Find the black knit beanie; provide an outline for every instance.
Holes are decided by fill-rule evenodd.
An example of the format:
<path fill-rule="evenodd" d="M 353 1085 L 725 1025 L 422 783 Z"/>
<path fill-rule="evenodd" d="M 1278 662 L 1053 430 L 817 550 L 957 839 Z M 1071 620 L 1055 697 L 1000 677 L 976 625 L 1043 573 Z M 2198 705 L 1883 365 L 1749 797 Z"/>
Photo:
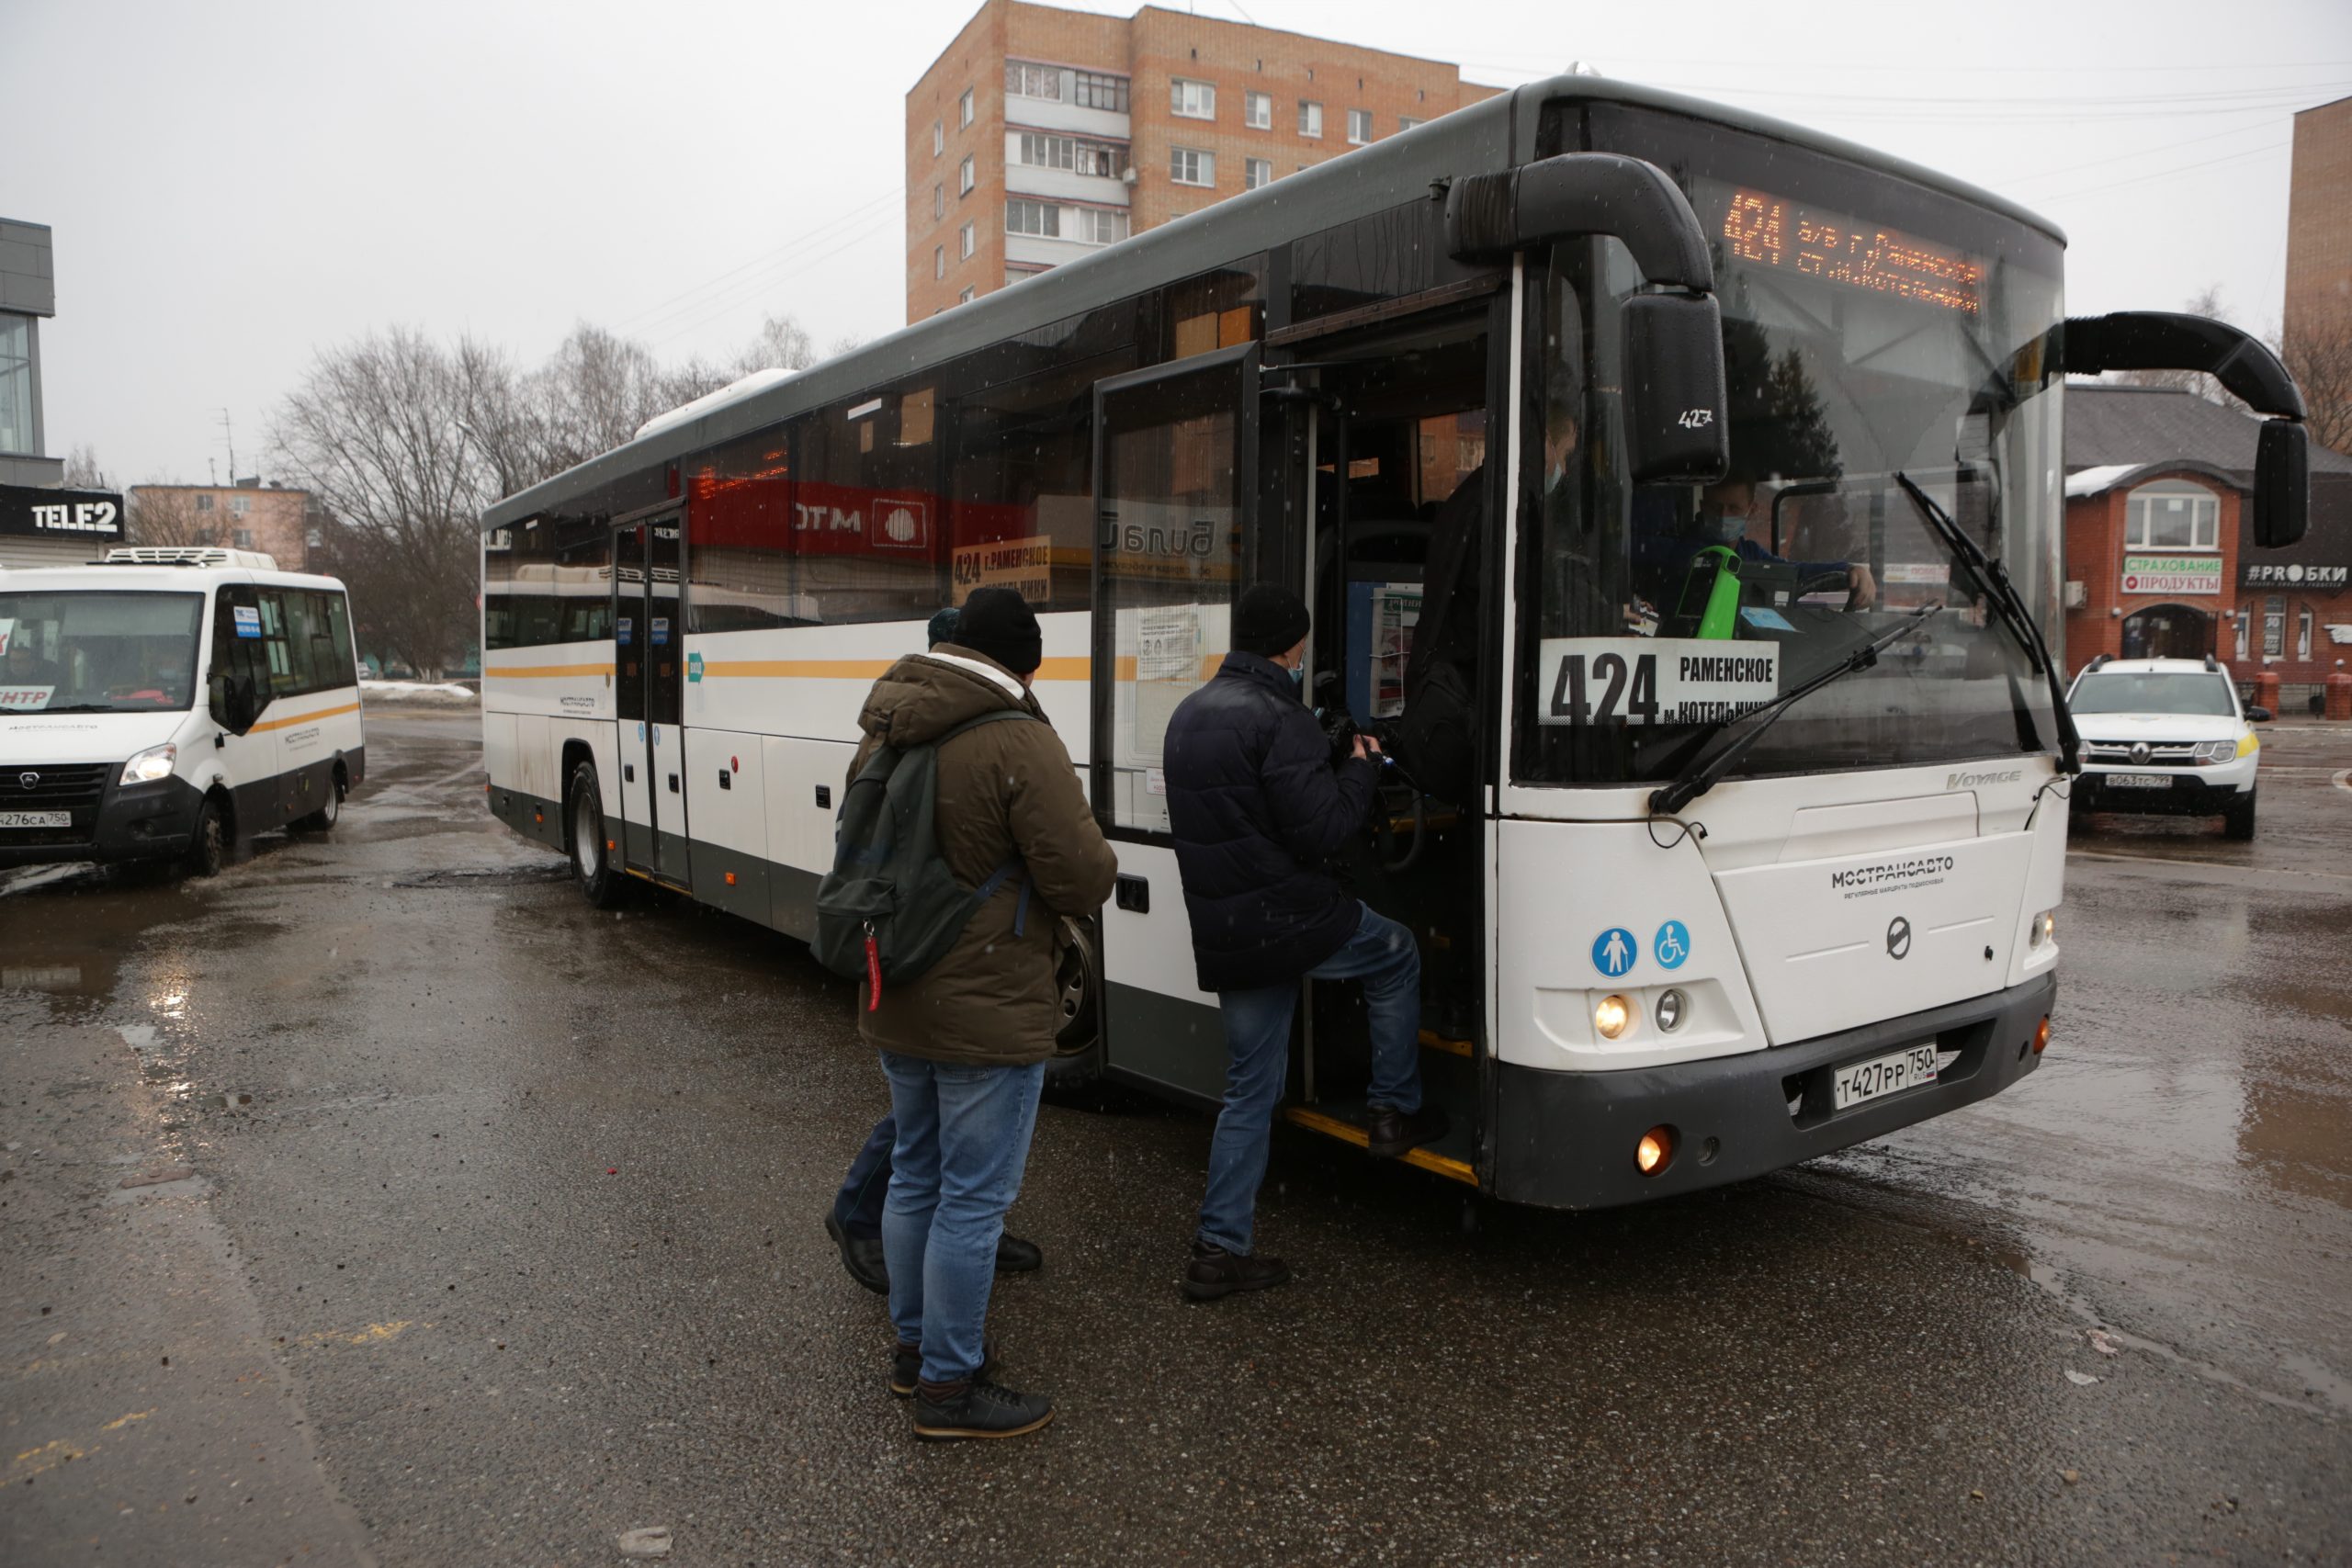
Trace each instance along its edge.
<path fill-rule="evenodd" d="M 953 644 L 985 655 L 1016 675 L 1033 674 L 1042 661 L 1042 632 L 1035 613 L 1017 591 L 1002 586 L 983 586 L 973 591 L 962 606 Z"/>
<path fill-rule="evenodd" d="M 1265 657 L 1284 653 L 1306 638 L 1312 625 L 1307 606 L 1289 588 L 1263 582 L 1244 592 L 1234 611 L 1232 646 L 1236 650 Z"/>

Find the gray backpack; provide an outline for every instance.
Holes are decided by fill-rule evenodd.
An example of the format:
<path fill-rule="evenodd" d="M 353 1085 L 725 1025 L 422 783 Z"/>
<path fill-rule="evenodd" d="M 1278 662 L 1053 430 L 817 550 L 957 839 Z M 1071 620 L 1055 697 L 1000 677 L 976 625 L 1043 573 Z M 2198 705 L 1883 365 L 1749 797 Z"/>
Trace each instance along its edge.
<path fill-rule="evenodd" d="M 1034 716 L 1018 709 L 985 713 L 948 730 L 930 743 L 904 748 L 878 747 L 846 789 L 837 818 L 835 863 L 818 889 L 814 955 L 832 972 L 868 982 L 867 1010 L 877 1009 L 883 987 L 920 976 L 951 948 L 975 911 L 1025 867 L 1017 855 L 995 869 L 977 888 L 964 888 L 939 852 L 934 827 L 938 747 L 982 725 Z M 1030 889 L 1024 875 L 1014 931 L 1023 933 Z"/>

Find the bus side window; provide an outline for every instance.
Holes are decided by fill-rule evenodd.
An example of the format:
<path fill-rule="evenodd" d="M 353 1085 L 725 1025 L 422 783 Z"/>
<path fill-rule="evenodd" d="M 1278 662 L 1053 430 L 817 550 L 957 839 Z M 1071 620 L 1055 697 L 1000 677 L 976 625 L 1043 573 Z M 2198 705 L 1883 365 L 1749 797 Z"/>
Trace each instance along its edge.
<path fill-rule="evenodd" d="M 251 587 L 222 587 L 216 595 L 211 665 L 208 673 L 208 708 L 216 724 L 233 733 L 243 734 L 255 719 L 260 701 L 255 654 L 258 640 L 239 635 L 236 611 L 241 608 L 258 615 L 258 601 Z M 249 617 L 248 629 L 257 629 L 258 620 Z"/>
<path fill-rule="evenodd" d="M 331 641 L 335 672 L 334 683 L 341 688 L 356 684 L 356 660 L 345 596 L 340 592 L 324 594 L 325 618 Z"/>
<path fill-rule="evenodd" d="M 311 680 L 309 690 L 328 690 L 352 683 L 337 653 L 334 623 L 330 619 L 329 607 L 334 597 L 321 592 L 306 591 L 299 595 L 303 604 Z"/>

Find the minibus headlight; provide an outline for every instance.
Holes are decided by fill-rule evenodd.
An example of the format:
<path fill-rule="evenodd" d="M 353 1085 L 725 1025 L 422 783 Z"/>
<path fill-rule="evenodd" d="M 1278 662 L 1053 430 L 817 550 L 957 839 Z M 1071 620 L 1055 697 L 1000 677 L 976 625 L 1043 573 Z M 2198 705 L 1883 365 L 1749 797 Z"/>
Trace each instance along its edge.
<path fill-rule="evenodd" d="M 1669 1164 L 1674 1154 L 1675 1134 L 1673 1127 L 1661 1124 L 1645 1133 L 1638 1142 L 1635 1156 L 1637 1168 L 1644 1176 L 1656 1176 Z"/>
<path fill-rule="evenodd" d="M 1657 998 L 1654 1010 L 1656 1019 L 1662 1032 L 1671 1032 L 1677 1030 L 1687 1015 L 1688 1001 L 1684 993 L 1678 988 L 1668 988 Z"/>
<path fill-rule="evenodd" d="M 176 745 L 165 743 L 140 752 L 127 761 L 119 778 L 119 786 L 158 781 L 171 776 L 175 770 L 176 756 Z"/>
<path fill-rule="evenodd" d="M 1631 1005 L 1623 996 L 1612 994 L 1601 999 L 1595 1009 L 1595 1027 L 1603 1039 L 1616 1039 L 1625 1032 L 1632 1021 L 1633 1013 Z"/>
<path fill-rule="evenodd" d="M 2044 910 L 2034 917 L 2030 929 L 2029 946 L 2032 949 L 2040 949 L 2054 941 L 2054 910 Z"/>

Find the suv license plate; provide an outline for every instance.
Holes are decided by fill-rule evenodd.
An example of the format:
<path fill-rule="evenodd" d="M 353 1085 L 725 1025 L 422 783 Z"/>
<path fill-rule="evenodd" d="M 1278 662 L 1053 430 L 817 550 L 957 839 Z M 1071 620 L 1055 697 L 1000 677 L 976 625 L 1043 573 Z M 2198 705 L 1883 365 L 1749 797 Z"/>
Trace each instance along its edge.
<path fill-rule="evenodd" d="M 0 812 L 0 829 L 61 829 L 72 826 L 70 812 L 28 811 Z"/>
<path fill-rule="evenodd" d="M 1880 1057 L 1838 1067 L 1834 1077 L 1834 1107 L 1838 1110 L 1937 1080 L 1939 1050 L 1932 1041 Z"/>
<path fill-rule="evenodd" d="M 2172 776 L 2161 773 L 2124 773 L 2104 774 L 2102 782 L 2107 787 L 2135 789 L 2169 789 L 2172 783 Z"/>

